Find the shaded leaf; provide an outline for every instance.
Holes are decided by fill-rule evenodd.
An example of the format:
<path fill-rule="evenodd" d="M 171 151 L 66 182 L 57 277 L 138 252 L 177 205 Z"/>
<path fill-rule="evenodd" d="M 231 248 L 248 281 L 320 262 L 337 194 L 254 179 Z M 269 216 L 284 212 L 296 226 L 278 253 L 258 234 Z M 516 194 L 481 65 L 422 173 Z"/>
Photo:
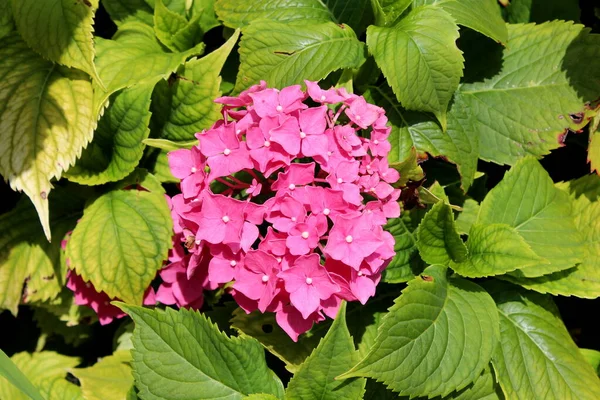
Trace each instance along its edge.
<path fill-rule="evenodd" d="M 125 400 L 129 391 L 133 385 L 134 381 L 130 364 L 132 356 L 129 350 L 122 350 L 116 352 L 112 355 L 104 357 L 91 367 L 71 369 L 69 372 L 73 374 L 80 382 L 82 392 L 86 400 L 103 400 L 107 399 L 116 400 Z"/>
<path fill-rule="evenodd" d="M 273 21 L 285 22 L 301 20 L 309 23 L 314 22 L 321 22 L 332 21 L 333 16 L 326 6 L 320 0 L 282 0 L 278 1 L 266 0 L 250 0 L 242 2 L 235 0 L 220 0 L 215 3 L 215 10 L 219 19 L 227 26 L 233 28 L 240 28 L 247 25 L 256 20 L 265 19 Z"/>
<path fill-rule="evenodd" d="M 416 231 L 419 224 L 425 214 L 425 210 L 412 210 L 408 211 L 403 211 L 400 218 L 390 219 L 384 228 L 393 235 L 395 240 L 394 249 L 396 254 L 383 273 L 382 281 L 390 283 L 397 283 L 409 281 L 418 273 L 423 264 L 419 256 L 417 245 Z"/>
<path fill-rule="evenodd" d="M 467 249 L 461 238 L 456 230 L 453 213 L 449 205 L 441 201 L 433 205 L 432 209 L 427 213 L 421 222 L 417 234 L 417 246 L 422 259 L 429 264 L 437 264 L 448 265 L 451 261 L 460 262 L 464 261 L 467 257 Z"/>

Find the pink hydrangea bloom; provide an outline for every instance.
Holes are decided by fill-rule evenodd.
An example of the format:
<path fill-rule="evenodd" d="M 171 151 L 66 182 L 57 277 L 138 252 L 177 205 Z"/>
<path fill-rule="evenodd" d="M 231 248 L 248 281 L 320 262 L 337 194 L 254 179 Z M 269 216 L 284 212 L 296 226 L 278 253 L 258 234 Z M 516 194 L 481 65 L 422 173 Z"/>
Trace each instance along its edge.
<path fill-rule="evenodd" d="M 306 92 L 298 84 L 278 90 L 268 87 L 263 81 L 234 97 L 222 97 L 215 101 L 223 105 L 222 118 L 210 128 L 197 134 L 198 145 L 189 150 L 180 150 L 170 153 L 169 160 L 174 175 L 181 180 L 181 192 L 170 200 L 176 231 L 169 262 L 159 274 L 162 279 L 156 298 L 160 302 L 181 307 L 200 308 L 203 303 L 203 291 L 220 287 L 229 292 L 244 311 L 274 312 L 279 325 L 293 340 L 327 317 L 334 318 L 343 300 L 364 302 L 374 295 L 382 273 L 393 256 L 394 238 L 382 229 L 388 218 L 399 217 L 399 189 L 394 188 L 400 174 L 387 163 L 390 130 L 384 110 L 343 89 L 321 89 L 316 82 L 306 81 Z"/>

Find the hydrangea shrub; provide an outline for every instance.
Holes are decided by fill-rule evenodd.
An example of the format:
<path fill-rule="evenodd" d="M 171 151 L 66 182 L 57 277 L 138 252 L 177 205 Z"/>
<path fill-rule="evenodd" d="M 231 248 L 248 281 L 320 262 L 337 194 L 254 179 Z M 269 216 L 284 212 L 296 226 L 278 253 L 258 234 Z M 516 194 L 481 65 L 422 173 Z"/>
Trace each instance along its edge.
<path fill-rule="evenodd" d="M 599 8 L 591 1 L 383 0 L 244 0 L 0 0 L 0 174 L 3 178 L 0 241 L 0 319 L 10 338 L 0 342 L 0 399 L 391 399 L 396 397 L 454 399 L 600 399 L 598 332 L 587 323 L 600 292 L 598 139 L 600 84 Z"/>

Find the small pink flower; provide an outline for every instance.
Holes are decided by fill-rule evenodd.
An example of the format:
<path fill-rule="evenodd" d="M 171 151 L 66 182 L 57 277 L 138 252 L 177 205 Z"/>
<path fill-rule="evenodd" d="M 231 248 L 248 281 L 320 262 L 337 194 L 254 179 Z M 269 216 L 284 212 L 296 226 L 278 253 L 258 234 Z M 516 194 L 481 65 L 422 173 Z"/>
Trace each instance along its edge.
<path fill-rule="evenodd" d="M 252 300 L 258 300 L 258 309 L 264 313 L 276 295 L 277 275 L 280 271 L 280 266 L 275 257 L 260 250 L 255 250 L 247 252 L 243 266 L 238 272 L 233 288 L 247 297 Z"/>

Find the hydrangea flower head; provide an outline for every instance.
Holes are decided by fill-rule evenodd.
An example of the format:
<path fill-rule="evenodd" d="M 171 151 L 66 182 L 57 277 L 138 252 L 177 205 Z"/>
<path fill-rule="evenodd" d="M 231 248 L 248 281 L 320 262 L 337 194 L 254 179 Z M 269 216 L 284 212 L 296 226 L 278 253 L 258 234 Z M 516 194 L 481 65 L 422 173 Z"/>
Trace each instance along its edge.
<path fill-rule="evenodd" d="M 297 85 L 280 89 L 268 88 L 265 82 L 251 87 L 236 97 L 222 97 L 214 101 L 223 105 L 222 118 L 209 129 L 196 134 L 198 145 L 189 150 L 177 150 L 169 154 L 169 163 L 174 176 L 180 179 L 181 194 L 175 195 L 170 201 L 177 231 L 169 264 L 160 272 L 163 282 L 157 292 L 157 301 L 182 307 L 199 308 L 202 304 L 202 291 L 221 287 L 230 292 L 244 311 L 276 312 L 276 321 L 293 340 L 326 317 L 334 317 L 343 300 L 365 302 L 374 294 L 382 273 L 394 254 L 394 238 L 382 229 L 388 218 L 397 218 L 401 212 L 397 202 L 401 192 L 393 186 L 399 179 L 399 173 L 388 165 L 387 158 L 391 146 L 388 140 L 390 132 L 384 110 L 343 89 L 321 89 L 316 82 L 306 81 L 307 92 Z"/>

